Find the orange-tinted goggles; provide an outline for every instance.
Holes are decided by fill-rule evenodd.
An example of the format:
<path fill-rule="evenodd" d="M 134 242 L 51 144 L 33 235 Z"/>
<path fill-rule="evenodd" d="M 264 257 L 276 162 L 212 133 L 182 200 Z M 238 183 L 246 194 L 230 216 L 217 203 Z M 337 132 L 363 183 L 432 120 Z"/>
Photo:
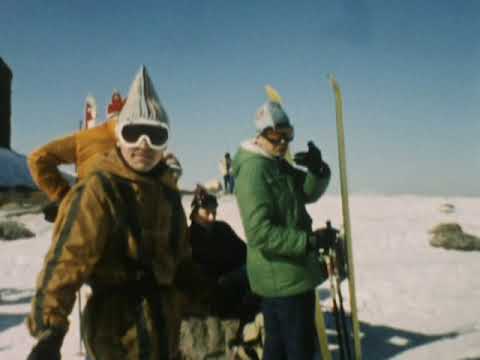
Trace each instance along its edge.
<path fill-rule="evenodd" d="M 269 128 L 260 135 L 263 137 L 272 144 L 274 145 L 278 145 L 282 143 L 287 143 L 291 142 L 294 138 L 294 130 L 293 128 L 289 128 L 275 129 Z"/>

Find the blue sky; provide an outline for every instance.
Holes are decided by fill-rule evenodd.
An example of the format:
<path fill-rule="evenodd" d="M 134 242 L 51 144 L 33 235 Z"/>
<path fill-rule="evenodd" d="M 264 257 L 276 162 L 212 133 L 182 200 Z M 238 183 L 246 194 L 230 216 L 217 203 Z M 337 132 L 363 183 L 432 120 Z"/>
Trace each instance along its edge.
<path fill-rule="evenodd" d="M 125 95 L 140 64 L 146 65 L 171 119 L 172 129 L 171 149 L 178 155 L 184 167 L 183 184 L 187 186 L 219 176 L 217 163 L 226 151 L 234 153 L 240 142 L 254 135 L 253 113 L 265 101 L 264 84 L 271 84 L 280 92 L 296 130 L 296 138 L 292 145 L 294 151 L 305 149 L 307 140 L 315 140 L 334 171 L 330 192 L 339 190 L 333 96 L 327 80 L 327 73 L 334 72 L 344 92 L 349 183 L 352 193 L 410 193 L 447 196 L 460 195 L 480 195 L 478 184 L 480 177 L 480 116 L 480 1 L 413 0 L 391 1 L 338 0 L 258 1 L 192 0 L 123 2 L 119 1 L 2 0 L 0 4 L 0 54 L 14 71 L 12 141 L 14 150 L 26 153 L 54 138 L 76 130 L 83 113 L 83 102 L 88 93 L 95 95 L 102 115 L 113 88 L 118 88 Z"/>

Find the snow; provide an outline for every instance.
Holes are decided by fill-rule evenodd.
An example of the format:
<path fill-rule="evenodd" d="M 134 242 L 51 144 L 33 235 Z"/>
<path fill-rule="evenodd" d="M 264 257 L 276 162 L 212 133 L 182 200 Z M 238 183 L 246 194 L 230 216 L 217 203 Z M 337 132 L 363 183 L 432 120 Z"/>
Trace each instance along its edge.
<path fill-rule="evenodd" d="M 478 303 L 480 296 L 480 254 L 473 252 L 463 252 L 434 248 L 429 245 L 429 230 L 440 222 L 458 222 L 465 231 L 476 235 L 480 235 L 480 203 L 479 198 L 363 195 L 355 195 L 350 198 L 358 309 L 362 336 L 364 359 L 468 359 L 480 357 L 480 309 Z M 29 310 L 29 300 L 33 293 L 35 280 L 50 242 L 51 224 L 44 222 L 41 215 L 26 215 L 16 218 L 37 234 L 35 238 L 10 242 L 0 242 L 0 359 L 25 359 L 34 341 L 29 335 L 23 322 Z M 334 226 L 341 227 L 341 201 L 338 195 L 328 195 L 308 208 L 316 227 L 322 227 L 329 218 Z M 220 198 L 218 214 L 219 219 L 228 221 L 239 235 L 244 235 L 235 199 L 232 195 Z M 79 358 L 78 323 L 77 308 L 71 313 L 71 326 L 62 350 L 64 360 Z M 455 213 L 444 214 L 439 210 L 444 202 L 455 205 Z M 331 311 L 331 299 L 321 297 L 324 310 Z M 348 287 L 344 281 L 342 289 L 348 305 Z M 188 213 L 191 196 L 183 198 L 185 208 Z M 325 295 L 326 289 L 322 285 L 321 293 Z"/>
<path fill-rule="evenodd" d="M 0 186 L 5 187 L 25 186 L 31 188 L 36 189 L 36 185 L 34 183 L 29 171 L 26 158 L 25 156 L 4 148 L 0 148 Z"/>

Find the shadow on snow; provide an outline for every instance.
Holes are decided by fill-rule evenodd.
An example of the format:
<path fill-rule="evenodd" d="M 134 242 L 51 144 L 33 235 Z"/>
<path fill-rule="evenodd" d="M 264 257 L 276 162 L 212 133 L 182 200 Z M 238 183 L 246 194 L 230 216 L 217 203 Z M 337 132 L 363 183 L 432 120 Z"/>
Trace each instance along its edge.
<path fill-rule="evenodd" d="M 0 313 L 0 332 L 2 332 L 6 330 L 11 327 L 14 327 L 24 322 L 26 317 L 29 313 L 12 314 L 8 313 Z M 1 348 L 0 351 L 2 350 Z"/>
<path fill-rule="evenodd" d="M 28 313 L 20 312 L 15 313 L 9 312 L 5 312 L 1 311 L 3 306 L 22 305 L 29 304 L 31 301 L 33 293 L 33 290 L 21 289 L 7 288 L 0 289 L 0 333 L 10 328 L 18 325 L 22 323 L 25 319 Z M 6 350 L 9 347 L 1 347 L 0 351 Z"/>
<path fill-rule="evenodd" d="M 402 352 L 440 340 L 452 338 L 468 333 L 477 331 L 474 326 L 448 332 L 436 334 L 427 334 L 399 329 L 382 325 L 374 325 L 364 322 L 360 322 L 360 327 L 362 335 L 362 353 L 364 358 L 369 359 L 388 359 Z M 33 295 L 33 290 L 6 288 L 0 290 L 0 308 L 4 305 L 13 305 L 26 304 L 30 303 Z M 332 354 L 334 359 L 339 359 L 340 355 L 338 349 L 334 318 L 332 312 L 327 311 L 324 313 L 327 328 L 329 344 L 333 345 Z M 28 313 L 18 313 L 16 314 L 0 312 L 0 333 L 10 328 L 18 325 L 24 321 Z M 350 346 L 352 354 L 354 350 L 353 339 L 351 339 Z M 1 347 L 0 351 L 6 350 L 9 347 Z M 350 318 L 348 318 L 346 323 L 351 324 Z"/>
<path fill-rule="evenodd" d="M 361 345 L 362 343 L 362 354 L 365 359 L 388 359 L 393 357 L 402 352 L 440 340 L 454 338 L 461 335 L 477 331 L 473 326 L 463 329 L 443 333 L 433 334 L 427 334 L 399 329 L 382 325 L 374 325 L 360 321 L 360 328 L 362 336 Z M 340 359 L 340 354 L 338 347 L 338 340 L 335 328 L 335 323 L 333 313 L 327 311 L 325 314 L 329 343 L 335 347 L 332 351 L 333 359 Z M 353 337 L 350 342 L 350 348 L 353 356 L 354 349 Z M 347 323 L 352 324 L 349 317 Z M 319 360 L 318 356 L 315 360 Z"/>

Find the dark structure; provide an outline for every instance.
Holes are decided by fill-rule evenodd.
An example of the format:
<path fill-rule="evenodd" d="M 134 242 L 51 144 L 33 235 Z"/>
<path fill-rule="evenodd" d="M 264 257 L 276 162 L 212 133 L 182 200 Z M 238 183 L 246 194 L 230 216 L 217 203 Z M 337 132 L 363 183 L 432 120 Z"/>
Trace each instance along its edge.
<path fill-rule="evenodd" d="M 11 85 L 13 74 L 8 66 L 0 56 L 0 147 L 10 149 L 11 147 Z"/>

